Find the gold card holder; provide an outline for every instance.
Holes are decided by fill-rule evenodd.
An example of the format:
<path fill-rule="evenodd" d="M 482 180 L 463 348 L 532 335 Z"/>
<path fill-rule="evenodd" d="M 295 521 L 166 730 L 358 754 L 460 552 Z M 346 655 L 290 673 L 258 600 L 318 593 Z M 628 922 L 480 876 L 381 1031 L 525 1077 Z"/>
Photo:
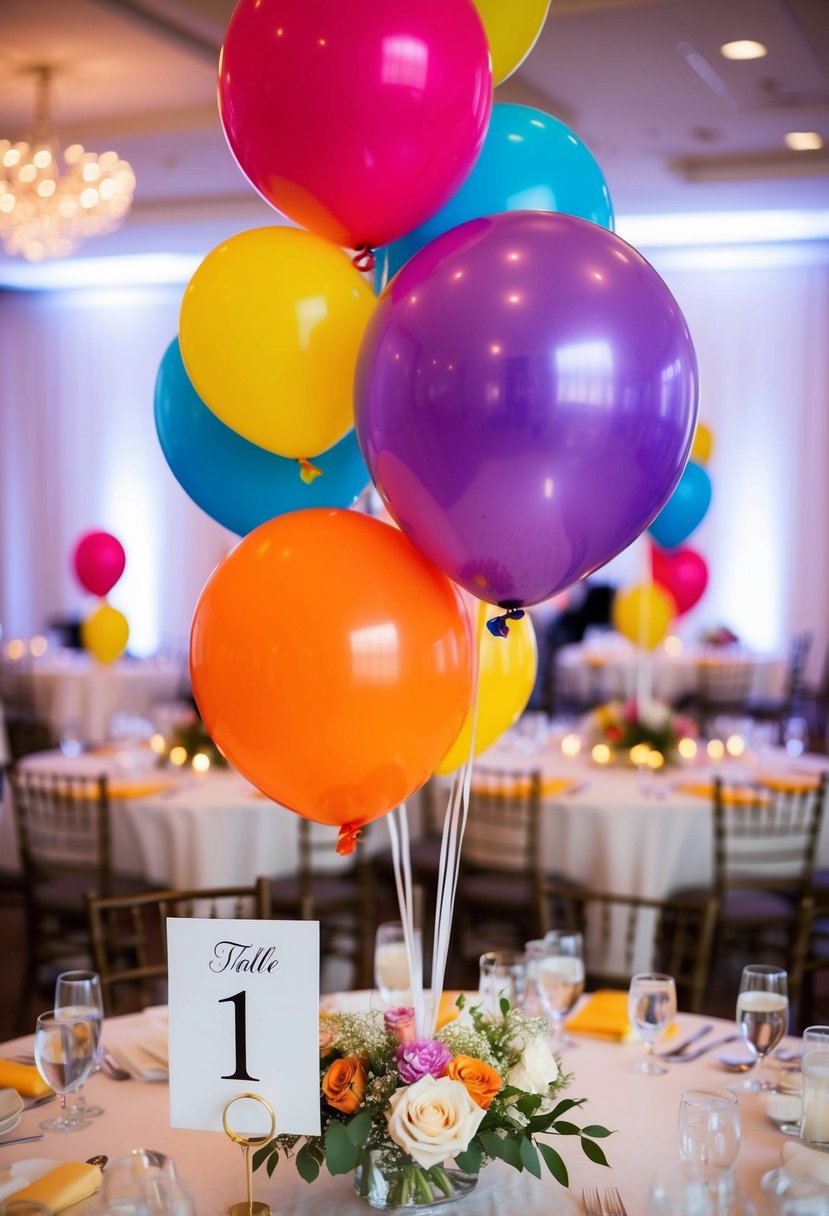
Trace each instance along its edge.
<path fill-rule="evenodd" d="M 229 1216 L 271 1216 L 271 1210 L 268 1204 L 253 1199 L 252 1170 L 250 1155 L 251 1149 L 260 1147 L 274 1136 L 276 1128 L 276 1118 L 273 1109 L 266 1099 L 259 1095 L 251 1092 L 247 1092 L 238 1095 L 228 1101 L 223 1110 L 223 1125 L 226 1135 L 235 1143 L 242 1147 L 245 1163 L 247 1201 L 232 1204 L 229 1209 Z M 244 1099 L 250 1099 L 262 1105 L 267 1112 L 270 1119 L 270 1130 L 264 1135 L 250 1136 L 239 1133 L 230 1126 L 228 1112 L 233 1104 Z"/>

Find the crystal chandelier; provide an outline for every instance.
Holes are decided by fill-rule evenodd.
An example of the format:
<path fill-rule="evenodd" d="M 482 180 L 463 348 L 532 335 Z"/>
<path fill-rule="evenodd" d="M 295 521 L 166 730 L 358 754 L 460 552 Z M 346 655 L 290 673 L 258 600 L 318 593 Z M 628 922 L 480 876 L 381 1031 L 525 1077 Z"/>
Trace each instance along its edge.
<path fill-rule="evenodd" d="M 0 140 L 0 237 L 7 252 L 34 261 L 69 255 L 86 238 L 111 232 L 122 222 L 130 208 L 135 186 L 135 175 L 130 165 L 111 150 L 98 155 L 75 143 L 61 151 L 51 120 L 49 101 L 51 68 L 38 66 L 34 70 L 37 82 L 35 122 L 31 139 L 13 144 L 4 139 Z"/>

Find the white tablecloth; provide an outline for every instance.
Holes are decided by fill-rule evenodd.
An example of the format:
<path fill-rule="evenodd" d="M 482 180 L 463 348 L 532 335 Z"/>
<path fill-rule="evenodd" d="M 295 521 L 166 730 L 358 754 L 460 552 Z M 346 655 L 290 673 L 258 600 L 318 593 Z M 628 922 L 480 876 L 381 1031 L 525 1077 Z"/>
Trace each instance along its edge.
<path fill-rule="evenodd" d="M 574 1075 L 567 1095 L 588 1098 L 585 1106 L 574 1113 L 576 1123 L 600 1122 L 614 1130 L 603 1144 L 612 1168 L 591 1164 L 574 1139 L 554 1139 L 568 1166 L 571 1190 L 563 1190 L 545 1171 L 541 1181 L 498 1162 L 484 1169 L 476 1190 L 450 1210 L 466 1216 L 575 1216 L 582 1211 L 579 1199 L 583 1186 L 618 1186 L 630 1216 L 644 1216 L 649 1182 L 655 1168 L 676 1158 L 677 1116 L 681 1094 L 688 1087 L 724 1087 L 739 1081 L 717 1064 L 714 1053 L 691 1063 L 670 1066 L 666 1075 L 655 1077 L 632 1073 L 629 1068 L 642 1054 L 641 1045 L 618 1045 L 585 1038 L 562 1058 L 565 1068 Z M 87 1086 L 88 1098 L 103 1105 L 105 1114 L 86 1129 L 69 1134 L 49 1133 L 43 1141 L 1 1149 L 5 1137 L 0 1137 L 0 1168 L 18 1159 L 43 1158 L 80 1161 L 103 1152 L 113 1161 L 139 1145 L 173 1156 L 180 1176 L 194 1188 L 198 1216 L 224 1216 L 230 1204 L 245 1199 L 242 1154 L 224 1135 L 170 1128 L 168 1090 L 166 1083 L 116 1082 L 99 1073 Z M 263 1169 L 254 1174 L 254 1197 L 269 1203 L 273 1212 L 303 1216 L 368 1216 L 372 1210 L 353 1193 L 351 1176 L 329 1177 L 324 1167 L 316 1183 L 309 1186 L 298 1177 L 292 1162 L 282 1161 L 270 1180 Z M 763 1113 L 760 1095 L 739 1092 L 743 1136 L 736 1171 L 741 1188 L 759 1203 L 761 1175 L 779 1165 L 781 1149 L 787 1139 Z M 105 1021 L 103 1041 L 113 1047 L 140 1034 L 142 1014 Z M 36 1133 L 45 1108 L 28 1111 L 9 1137 Z M 677 1043 L 703 1020 L 681 1013 Z M 31 1038 L 0 1047 L 2 1056 L 31 1046 Z M 734 1023 L 705 1018 L 715 1024 L 711 1038 L 727 1033 Z M 93 1200 L 69 1209 L 66 1216 L 80 1216 L 94 1208 Z"/>

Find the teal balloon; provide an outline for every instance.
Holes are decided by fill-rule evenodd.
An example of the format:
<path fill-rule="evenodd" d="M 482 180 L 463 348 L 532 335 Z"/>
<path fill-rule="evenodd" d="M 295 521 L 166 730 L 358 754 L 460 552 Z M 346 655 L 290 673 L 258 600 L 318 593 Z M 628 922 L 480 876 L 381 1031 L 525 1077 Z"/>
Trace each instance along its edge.
<path fill-rule="evenodd" d="M 649 527 L 648 532 L 662 548 L 671 549 L 679 545 L 691 535 L 702 521 L 710 506 L 712 491 L 710 478 L 704 467 L 694 462 L 689 461 L 671 497 Z"/>
<path fill-rule="evenodd" d="M 566 213 L 585 219 L 613 231 L 614 223 L 612 203 L 602 171 L 589 149 L 563 122 L 542 111 L 522 104 L 495 104 L 481 154 L 468 178 L 447 204 L 422 225 L 399 240 L 376 251 L 376 284 L 378 291 L 419 250 L 441 234 L 469 220 L 508 211 L 535 210 Z"/>
<path fill-rule="evenodd" d="M 327 451 L 312 461 L 324 473 L 308 485 L 301 480 L 298 463 L 256 446 L 222 423 L 201 400 L 186 373 L 177 338 L 169 345 L 157 373 L 154 402 L 155 422 L 162 451 L 175 478 L 193 501 L 216 521 L 242 537 L 272 517 L 307 507 L 349 507 L 370 480 L 353 430 Z"/>

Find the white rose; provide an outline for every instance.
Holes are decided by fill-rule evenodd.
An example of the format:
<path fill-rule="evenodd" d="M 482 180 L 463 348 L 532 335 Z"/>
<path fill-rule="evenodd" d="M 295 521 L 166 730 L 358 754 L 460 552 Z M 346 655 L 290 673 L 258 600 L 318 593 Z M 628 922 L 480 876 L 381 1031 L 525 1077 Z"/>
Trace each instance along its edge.
<path fill-rule="evenodd" d="M 546 1094 L 549 1085 L 557 1079 L 560 1071 L 556 1059 L 545 1041 L 540 1036 L 530 1040 L 524 1048 L 521 1056 L 509 1071 L 506 1078 L 507 1084 L 530 1093 Z"/>
<path fill-rule="evenodd" d="M 429 1074 L 411 1085 L 398 1088 L 390 1099 L 390 1110 L 387 1115 L 388 1132 L 392 1140 L 424 1168 L 428 1169 L 465 1150 L 476 1132 L 486 1112 L 473 1101 L 464 1085 L 459 1081 L 444 1077 L 436 1079 Z"/>
<path fill-rule="evenodd" d="M 664 728 L 667 724 L 670 712 L 669 707 L 661 702 L 650 700 L 644 700 L 637 703 L 637 716 L 641 725 L 647 729 L 656 731 Z"/>

